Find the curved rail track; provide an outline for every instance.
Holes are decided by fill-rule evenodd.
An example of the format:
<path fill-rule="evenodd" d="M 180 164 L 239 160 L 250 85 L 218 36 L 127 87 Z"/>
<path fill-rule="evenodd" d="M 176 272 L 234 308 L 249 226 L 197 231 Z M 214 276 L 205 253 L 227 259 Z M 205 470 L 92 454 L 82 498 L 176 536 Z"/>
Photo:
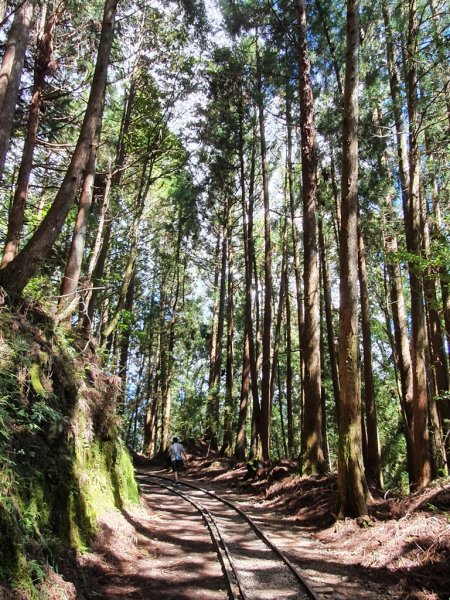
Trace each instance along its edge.
<path fill-rule="evenodd" d="M 142 489 L 148 486 L 157 486 L 179 496 L 196 508 L 201 515 L 207 527 L 218 554 L 231 600 L 319 600 L 319 596 L 310 588 L 296 567 L 267 537 L 249 516 L 231 502 L 213 492 L 184 481 L 179 486 L 175 486 L 170 478 L 160 475 L 137 472 L 137 478 Z"/>

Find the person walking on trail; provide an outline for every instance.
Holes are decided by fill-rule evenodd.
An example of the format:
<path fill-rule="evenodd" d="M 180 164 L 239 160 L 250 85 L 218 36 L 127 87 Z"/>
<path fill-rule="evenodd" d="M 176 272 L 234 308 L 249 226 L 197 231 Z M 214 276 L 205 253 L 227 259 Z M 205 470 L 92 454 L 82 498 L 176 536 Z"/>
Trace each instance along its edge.
<path fill-rule="evenodd" d="M 175 485 L 179 485 L 179 473 L 184 465 L 184 461 L 187 461 L 187 456 L 183 446 L 179 441 L 179 437 L 174 437 L 173 442 L 168 449 L 173 475 Z"/>

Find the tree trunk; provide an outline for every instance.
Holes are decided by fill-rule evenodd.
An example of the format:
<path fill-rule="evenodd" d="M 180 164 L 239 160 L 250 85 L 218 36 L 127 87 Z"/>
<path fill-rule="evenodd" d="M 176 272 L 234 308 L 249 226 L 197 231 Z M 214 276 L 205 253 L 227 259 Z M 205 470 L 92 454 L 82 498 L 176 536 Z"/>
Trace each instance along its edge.
<path fill-rule="evenodd" d="M 287 272 L 287 216 L 285 216 L 283 227 L 282 242 L 282 260 L 280 280 L 277 315 L 273 340 L 273 345 L 272 368 L 270 380 L 270 413 L 272 413 L 273 408 L 275 385 L 278 370 L 280 341 L 283 312 L 285 301 L 287 277 L 286 270 Z"/>
<path fill-rule="evenodd" d="M 42 30 L 37 32 L 37 43 L 35 55 L 34 80 L 26 134 L 13 202 L 9 218 L 4 253 L 0 268 L 4 268 L 17 255 L 19 248 L 19 242 L 23 231 L 24 217 L 30 177 L 32 169 L 34 151 L 39 121 L 43 89 L 46 75 L 52 60 L 53 44 L 53 32 L 61 12 L 60 10 L 54 12 L 48 20 L 46 20 L 47 6 L 45 3 L 42 8 L 42 20 L 45 24 Z"/>
<path fill-rule="evenodd" d="M 439 304 L 437 294 L 436 278 L 430 263 L 432 256 L 428 214 L 425 206 L 423 206 L 421 222 L 423 223 L 423 251 L 427 261 L 424 274 L 424 292 L 426 315 L 428 345 L 429 375 L 429 380 L 433 382 L 434 393 L 430 394 L 430 402 L 436 404 L 436 412 L 437 418 L 431 419 L 433 440 L 432 444 L 435 454 L 433 460 L 435 472 L 434 477 L 445 474 L 447 470 L 447 460 L 445 448 L 445 433 L 449 430 L 450 416 L 450 405 L 448 396 L 449 386 L 449 379 L 448 366 L 441 320 L 438 310 Z"/>
<path fill-rule="evenodd" d="M 265 123 L 261 68 L 258 42 L 257 38 L 257 69 L 258 109 L 261 153 L 261 163 L 263 186 L 264 220 L 264 298 L 263 321 L 262 368 L 261 399 L 261 435 L 262 455 L 263 461 L 270 461 L 270 436 L 271 408 L 270 403 L 271 351 L 272 301 L 271 245 L 270 226 L 270 208 L 267 159 L 267 152 L 265 130 Z"/>
<path fill-rule="evenodd" d="M 242 371 L 239 412 L 237 429 L 235 450 L 234 455 L 237 460 L 245 460 L 247 445 L 246 426 L 247 422 L 248 400 L 250 389 L 251 376 L 250 359 L 250 337 L 252 334 L 252 312 L 251 289 L 251 266 L 249 244 L 249 229 L 247 219 L 247 205 L 245 185 L 245 172 L 244 141 L 243 134 L 244 120 L 242 98 L 242 91 L 241 89 L 240 102 L 238 106 L 239 116 L 239 154 L 242 224 L 243 247 L 244 253 L 245 281 L 244 310 L 244 331 L 242 357 Z"/>
<path fill-rule="evenodd" d="M 130 243 L 129 254 L 122 278 L 122 283 L 116 307 L 110 318 L 101 330 L 101 342 L 104 343 L 116 328 L 120 319 L 120 315 L 125 303 L 128 289 L 134 275 L 138 249 L 139 235 L 139 227 L 143 212 L 145 207 L 145 203 L 152 181 L 151 177 L 153 165 L 150 159 L 147 159 L 142 168 L 142 172 L 133 221 L 129 235 Z"/>
<path fill-rule="evenodd" d="M 160 397 L 161 385 L 161 380 L 160 376 L 161 370 L 161 363 L 162 333 L 160 330 L 158 354 L 156 361 L 156 368 L 151 371 L 152 367 L 150 362 L 147 383 L 147 401 L 145 418 L 144 423 L 144 428 L 143 453 L 151 459 L 155 454 L 157 439 L 158 407 Z"/>
<path fill-rule="evenodd" d="M 92 253 L 86 279 L 86 286 L 92 288 L 86 292 L 84 299 L 86 310 L 82 326 L 85 335 L 89 336 L 99 293 L 98 287 L 102 280 L 112 232 L 112 219 L 106 220 L 110 197 L 111 189 L 116 189 L 120 183 L 124 168 L 126 153 L 126 141 L 130 126 L 133 106 L 136 93 L 136 75 L 140 57 L 139 51 L 130 76 L 130 89 L 126 99 L 122 118 L 113 173 L 110 166 L 106 179 L 103 204 L 100 215 L 96 239 Z"/>
<path fill-rule="evenodd" d="M 208 387 L 211 389 L 214 376 L 214 372 L 216 360 L 215 355 L 217 343 L 217 317 L 219 302 L 219 278 L 221 262 L 220 258 L 223 239 L 222 238 L 222 228 L 219 228 L 216 240 L 216 244 L 214 258 L 214 272 L 213 295 L 214 301 L 212 311 L 212 321 L 209 354 L 209 374 Z M 213 414 L 212 404 L 207 404 L 207 414 Z"/>
<path fill-rule="evenodd" d="M 258 365 L 259 329 L 259 298 L 258 280 L 256 268 L 255 251 L 253 233 L 255 189 L 256 155 L 256 135 L 254 133 L 251 156 L 249 188 L 248 215 L 248 243 L 249 275 L 247 292 L 249 300 L 246 304 L 246 316 L 249 326 L 250 371 L 251 375 L 252 401 L 252 413 L 250 458 L 259 457 L 261 446 L 261 409 L 259 399 Z M 253 319 L 252 292 L 252 274 L 254 271 L 255 295 L 255 306 L 256 320 Z M 254 331 L 254 322 L 256 321 L 255 332 Z"/>
<path fill-rule="evenodd" d="M 34 9 L 35 0 L 25 0 L 16 12 L 7 37 L 5 50 L 0 69 L 0 179 L 2 178 L 11 135 L 19 89 Z"/>
<path fill-rule="evenodd" d="M 340 253 L 340 301 L 339 346 L 340 405 L 338 464 L 339 517 L 357 517 L 367 514 L 368 491 L 362 461 L 361 428 L 361 404 L 359 380 L 358 347 L 358 299 L 357 292 L 358 270 L 357 207 L 358 181 L 358 91 L 359 69 L 359 29 L 358 0 L 347 0 L 347 41 L 344 98 L 342 166 Z"/>
<path fill-rule="evenodd" d="M 78 190 L 81 177 L 89 159 L 94 142 L 98 135 L 101 125 L 107 79 L 107 73 L 114 34 L 114 25 L 117 0 L 106 0 L 105 5 L 97 59 L 88 103 L 78 141 L 69 166 L 60 188 L 49 210 L 32 237 L 23 250 L 0 273 L 0 283 L 10 294 L 18 295 L 23 289 L 34 274 L 40 261 L 46 258 L 51 249 L 63 226 Z"/>
<path fill-rule="evenodd" d="M 319 216 L 318 224 L 321 265 L 323 288 L 323 296 L 327 336 L 328 351 L 331 371 L 334 399 L 336 410 L 336 421 L 339 426 L 339 398 L 340 394 L 339 383 L 339 375 L 338 362 L 336 354 L 336 347 L 333 318 L 333 309 L 332 304 L 331 289 L 328 272 L 328 268 L 322 222 L 322 217 Z"/>
<path fill-rule="evenodd" d="M 405 418 L 405 431 L 408 460 L 408 468 L 411 485 L 414 478 L 414 471 L 413 412 L 413 382 L 411 354 L 407 324 L 407 315 L 400 267 L 396 259 L 388 262 L 388 270 L 390 281 L 390 293 L 398 362 L 402 392 L 402 406 Z M 409 169 L 406 139 L 406 130 L 403 118 L 403 108 L 400 81 L 398 72 L 389 10 L 385 0 L 382 0 L 382 8 L 386 39 L 386 44 L 390 89 L 397 142 L 397 154 L 405 224 L 409 222 Z M 386 242 L 388 252 L 397 253 L 397 238 L 395 233 L 388 232 Z M 410 247 L 409 234 L 409 226 L 405 225 L 405 233 L 408 247 Z M 392 204 L 390 200 L 387 214 L 392 215 Z"/>
<path fill-rule="evenodd" d="M 380 445 L 379 440 L 375 391 L 373 372 L 372 347 L 372 339 L 370 317 L 369 294 L 364 242 L 360 229 L 358 227 L 358 245 L 359 249 L 358 258 L 358 268 L 361 303 L 361 319 L 363 354 L 364 392 L 364 398 L 367 432 L 367 448 L 366 477 L 379 490 L 383 490 L 383 481 L 381 467 Z"/>
<path fill-rule="evenodd" d="M 125 328 L 121 333 L 119 345 L 119 357 L 118 374 L 122 381 L 122 388 L 123 392 L 120 405 L 118 407 L 118 411 L 122 412 L 125 405 L 128 369 L 129 352 L 130 346 L 130 341 L 132 333 L 132 323 L 129 319 Z M 133 307 L 136 289 L 136 278 L 134 274 L 128 288 L 124 307 L 126 312 L 130 315 L 132 314 Z"/>
<path fill-rule="evenodd" d="M 288 268 L 286 268 L 285 273 L 286 281 L 285 285 L 286 289 L 285 300 L 286 322 L 286 401 L 287 423 L 287 455 L 290 459 L 295 455 L 294 432 L 293 409 L 293 379 L 292 356 L 292 344 L 291 321 L 291 305 L 288 282 Z"/>
<path fill-rule="evenodd" d="M 70 306 L 75 306 L 75 302 L 78 303 L 78 296 L 77 291 L 84 254 L 85 242 L 86 237 L 88 220 L 92 202 L 94 181 L 96 169 L 96 164 L 98 144 L 98 139 L 92 148 L 90 157 L 87 165 L 80 196 L 78 210 L 73 232 L 72 240 L 67 260 L 65 272 L 60 287 L 60 297 L 58 303 L 58 310 L 60 313 Z"/>
<path fill-rule="evenodd" d="M 431 468 L 428 427 L 428 408 L 426 362 L 426 335 L 424 305 L 423 280 L 418 263 L 422 254 L 422 240 L 419 169 L 419 132 L 417 98 L 417 49 L 418 39 L 417 6 L 416 0 L 409 0 L 408 31 L 406 54 L 408 115 L 409 119 L 409 208 L 406 222 L 408 250 L 412 258 L 409 263 L 411 298 L 412 353 L 413 375 L 414 451 L 414 484 L 416 489 L 423 489 L 431 481 Z"/>
<path fill-rule="evenodd" d="M 320 330 L 320 291 L 316 217 L 317 211 L 317 204 L 315 162 L 315 132 L 313 95 L 310 75 L 311 67 L 308 53 L 305 4 L 303 0 L 297 0 L 299 40 L 298 49 L 300 75 L 299 80 L 300 118 L 302 169 L 303 231 L 304 261 L 304 317 L 303 346 L 305 365 L 304 389 L 305 397 L 301 451 L 302 472 L 306 474 L 316 474 L 326 470 L 322 446 Z"/>
<path fill-rule="evenodd" d="M 396 233 L 387 233 L 385 242 L 388 258 L 387 267 L 390 285 L 390 300 L 394 330 L 396 359 L 400 380 L 401 395 L 400 399 L 404 420 L 409 480 L 411 486 L 414 478 L 413 461 L 414 453 L 413 430 L 413 389 L 411 355 L 408 331 L 406 305 L 403 290 L 403 284 L 400 266 L 395 258 L 390 260 L 389 256 L 398 252 L 397 239 Z M 392 206 L 388 206 L 388 215 L 392 214 Z"/>
<path fill-rule="evenodd" d="M 229 219 L 227 235 L 227 254 L 228 270 L 227 293 L 227 343 L 226 366 L 225 400 L 224 413 L 224 432 L 223 443 L 221 453 L 227 457 L 231 457 L 233 450 L 233 422 L 234 410 L 233 387 L 234 330 L 234 291 L 233 268 L 232 230 Z"/>
<path fill-rule="evenodd" d="M 219 290 L 217 317 L 217 322 L 212 324 L 213 330 L 213 337 L 212 341 L 214 345 L 211 349 L 211 363 L 206 420 L 206 436 L 212 447 L 217 449 L 218 445 L 217 436 L 219 421 L 220 381 L 222 365 L 222 351 L 225 311 L 226 283 L 227 259 L 227 225 L 229 217 L 228 198 L 224 210 L 222 229 L 222 234 L 221 238 L 222 242 L 220 267 Z M 214 327 L 217 332 L 214 337 Z"/>
<path fill-rule="evenodd" d="M 296 288 L 297 326 L 298 326 L 299 351 L 300 383 L 301 383 L 300 394 L 300 399 L 301 415 L 303 414 L 304 398 L 304 364 L 303 339 L 304 311 L 302 296 L 301 271 L 299 251 L 298 250 L 298 241 L 297 228 L 295 220 L 296 216 L 293 170 L 292 153 L 292 130 L 293 126 L 292 122 L 291 105 L 291 90 L 288 82 L 286 90 L 286 117 L 287 139 L 287 168 L 288 182 L 289 204 L 291 223 L 291 229 L 293 260 L 294 273 Z M 300 429 L 303 429 L 301 425 Z"/>

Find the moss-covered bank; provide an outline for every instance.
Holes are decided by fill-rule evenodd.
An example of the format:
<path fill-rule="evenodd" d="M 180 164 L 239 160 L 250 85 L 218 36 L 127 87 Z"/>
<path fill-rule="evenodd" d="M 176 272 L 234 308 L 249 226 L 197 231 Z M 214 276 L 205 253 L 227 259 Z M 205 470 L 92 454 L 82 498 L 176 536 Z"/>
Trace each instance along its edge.
<path fill-rule="evenodd" d="M 21 589 L 33 598 L 49 566 L 57 567 L 61 552 L 70 548 L 80 551 L 88 547 L 96 527 L 96 520 L 104 511 L 113 507 L 121 509 L 129 504 L 138 502 L 138 492 L 129 456 L 119 436 L 115 405 L 120 388 L 118 379 L 102 371 L 95 353 L 76 340 L 69 339 L 62 328 L 55 328 L 52 320 L 38 309 L 23 308 L 16 313 L 3 306 L 0 310 L 0 583 L 10 589 Z"/>

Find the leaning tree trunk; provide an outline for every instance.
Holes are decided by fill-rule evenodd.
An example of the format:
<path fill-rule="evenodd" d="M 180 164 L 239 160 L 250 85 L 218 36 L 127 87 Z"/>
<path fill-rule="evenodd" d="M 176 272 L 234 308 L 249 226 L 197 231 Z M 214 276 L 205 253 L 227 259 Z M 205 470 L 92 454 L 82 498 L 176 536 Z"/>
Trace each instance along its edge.
<path fill-rule="evenodd" d="M 0 69 L 0 179 L 2 178 L 11 135 L 19 89 L 34 9 L 35 0 L 25 0 L 16 12 L 8 34 L 5 50 Z"/>
<path fill-rule="evenodd" d="M 79 187 L 81 178 L 88 162 L 94 142 L 101 127 L 107 79 L 107 73 L 114 34 L 114 25 L 116 9 L 118 0 L 106 0 L 96 64 L 89 98 L 78 141 L 64 179 L 51 207 L 30 240 L 22 251 L 0 273 L 0 283 L 10 294 L 19 295 L 36 271 L 40 262 L 47 257 L 65 222 L 68 213 L 72 205 Z"/>
<path fill-rule="evenodd" d="M 107 220 L 107 214 L 109 206 L 111 191 L 117 189 L 120 183 L 124 169 L 127 145 L 126 140 L 129 132 L 136 91 L 136 76 L 140 57 L 138 53 L 130 78 L 130 89 L 125 103 L 117 146 L 117 151 L 113 171 L 109 167 L 106 179 L 104 197 L 99 219 L 96 239 L 92 252 L 85 283 L 86 291 L 83 298 L 85 312 L 82 324 L 83 331 L 86 336 L 90 335 L 99 292 L 98 288 L 103 276 L 112 233 L 112 219 Z"/>
<path fill-rule="evenodd" d="M 34 80 L 26 135 L 17 179 L 17 183 L 9 218 L 4 253 L 0 269 L 4 268 L 17 255 L 19 248 L 19 243 L 23 230 L 25 210 L 28 193 L 29 182 L 32 169 L 34 150 L 35 146 L 43 96 L 43 89 L 46 75 L 52 62 L 53 42 L 53 31 L 62 12 L 60 8 L 52 14 L 50 18 L 46 21 L 46 12 L 47 6 L 45 3 L 42 9 L 43 14 L 41 18 L 44 23 L 43 29 L 38 31 L 34 67 Z"/>
<path fill-rule="evenodd" d="M 60 295 L 58 305 L 58 311 L 61 317 L 66 318 L 70 317 L 70 313 L 75 309 L 78 299 L 77 289 L 82 267 L 89 214 L 92 202 L 94 181 L 96 169 L 96 164 L 98 144 L 98 139 L 92 148 L 84 177 L 79 202 L 72 238 L 65 269 L 60 288 Z"/>
<path fill-rule="evenodd" d="M 327 21 L 326 11 L 322 5 L 321 0 L 317 0 L 315 2 L 320 20 L 322 25 L 330 54 L 333 67 L 335 75 L 338 93 L 338 97 L 339 103 L 343 96 L 343 92 L 340 71 L 339 62 L 336 56 L 336 46 L 332 41 Z"/>
<path fill-rule="evenodd" d="M 358 296 L 357 292 L 358 270 L 357 207 L 358 181 L 358 91 L 359 69 L 359 0 L 347 0 L 347 41 L 344 98 L 341 203 L 340 260 L 339 364 L 340 386 L 340 410 L 338 464 L 339 517 L 355 517 L 367 514 L 368 490 L 362 462 L 361 429 L 361 405 L 359 379 L 358 348 Z"/>
<path fill-rule="evenodd" d="M 305 364 L 304 389 L 305 398 L 301 450 L 302 472 L 306 474 L 316 474 L 326 469 L 322 446 L 321 376 L 320 343 L 320 299 L 319 266 L 317 240 L 317 201 L 315 167 L 315 138 L 314 105 L 310 71 L 311 67 L 307 45 L 306 13 L 304 0 L 297 0 L 299 39 L 298 49 L 300 73 L 299 82 L 302 179 L 303 224 L 304 268 L 304 317 L 303 348 Z"/>

